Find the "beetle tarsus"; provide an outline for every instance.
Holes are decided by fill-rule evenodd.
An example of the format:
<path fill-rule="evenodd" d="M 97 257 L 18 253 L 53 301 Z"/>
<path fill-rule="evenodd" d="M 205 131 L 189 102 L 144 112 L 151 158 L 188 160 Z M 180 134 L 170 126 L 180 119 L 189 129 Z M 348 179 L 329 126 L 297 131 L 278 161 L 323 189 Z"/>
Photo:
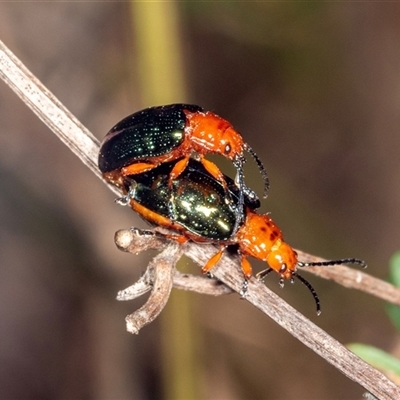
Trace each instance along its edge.
<path fill-rule="evenodd" d="M 242 284 L 242 287 L 239 293 L 241 298 L 244 299 L 248 290 L 248 280 L 246 279 L 245 278 Z"/>

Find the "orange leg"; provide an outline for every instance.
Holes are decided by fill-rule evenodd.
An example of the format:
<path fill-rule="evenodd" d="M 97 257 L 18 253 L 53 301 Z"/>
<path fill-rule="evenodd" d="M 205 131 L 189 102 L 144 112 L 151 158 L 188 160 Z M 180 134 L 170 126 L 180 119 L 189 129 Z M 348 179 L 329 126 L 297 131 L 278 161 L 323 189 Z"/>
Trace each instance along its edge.
<path fill-rule="evenodd" d="M 184 171 L 187 166 L 189 162 L 190 157 L 188 156 L 177 162 L 170 173 L 168 184 L 169 188 L 173 187 L 172 186 L 172 181 L 178 178 L 179 175 Z"/>
<path fill-rule="evenodd" d="M 226 193 L 226 201 L 232 204 L 233 202 L 232 198 L 225 179 L 224 175 L 214 163 L 208 160 L 201 156 L 200 160 L 207 171 L 217 180 L 222 184 Z M 238 229 L 239 225 L 243 218 L 243 207 L 241 206 L 238 210 L 236 221 L 234 227 L 233 231 L 235 234 Z"/>
<path fill-rule="evenodd" d="M 251 278 L 252 274 L 252 268 L 250 263 L 247 259 L 243 257 L 241 260 L 241 267 L 246 279 L 248 280 Z"/>
<path fill-rule="evenodd" d="M 124 177 L 125 176 L 133 175 L 141 173 L 146 172 L 158 166 L 160 164 L 156 163 L 157 164 L 151 163 L 135 163 L 121 169 L 121 173 Z"/>
<path fill-rule="evenodd" d="M 224 186 L 224 190 L 228 192 L 228 188 L 223 174 L 217 166 L 212 162 L 206 159 L 202 156 L 201 156 L 200 160 L 207 171 Z"/>
<path fill-rule="evenodd" d="M 190 239 L 183 234 L 180 234 L 178 231 L 175 235 L 175 233 L 164 233 L 161 229 L 161 231 L 156 227 L 155 229 L 151 231 L 152 233 L 157 235 L 169 240 L 172 240 L 180 244 L 184 244 L 188 242 Z"/>
<path fill-rule="evenodd" d="M 123 188 L 124 186 L 124 180 L 119 170 L 113 170 L 115 171 L 107 172 L 102 174 L 103 177 L 106 181 L 111 183 L 120 188 Z"/>
<path fill-rule="evenodd" d="M 183 244 L 189 241 L 189 240 L 186 236 L 182 235 L 164 234 L 162 234 L 165 238 L 176 241 L 177 243 L 182 244 Z"/>
<path fill-rule="evenodd" d="M 225 247 L 222 247 L 215 255 L 210 258 L 206 264 L 202 269 L 202 273 L 208 273 L 219 261 L 224 253 Z"/>

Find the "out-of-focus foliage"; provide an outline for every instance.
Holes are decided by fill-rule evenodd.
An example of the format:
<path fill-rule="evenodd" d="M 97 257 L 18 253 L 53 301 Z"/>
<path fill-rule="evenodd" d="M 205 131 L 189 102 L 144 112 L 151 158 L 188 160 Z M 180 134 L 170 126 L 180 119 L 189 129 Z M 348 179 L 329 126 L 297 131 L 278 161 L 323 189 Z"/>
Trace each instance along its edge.
<path fill-rule="evenodd" d="M 364 360 L 385 373 L 389 377 L 399 384 L 400 382 L 400 360 L 387 352 L 376 347 L 360 343 L 348 344 L 348 348 Z M 400 252 L 396 252 L 391 258 L 389 262 L 389 281 L 397 287 L 400 287 Z M 387 304 L 387 311 L 388 315 L 396 329 L 400 332 L 400 311 L 399 307 L 392 304 Z"/>
<path fill-rule="evenodd" d="M 395 286 L 400 288 L 400 252 L 396 252 L 391 258 L 389 264 L 389 281 Z M 392 322 L 400 333 L 400 308 L 392 304 L 387 304 L 387 310 L 388 314 Z"/>
<path fill-rule="evenodd" d="M 382 371 L 390 377 L 392 374 L 397 375 L 397 381 L 400 382 L 400 360 L 384 351 L 375 347 L 363 344 L 357 343 L 349 344 L 347 347 L 356 354 L 367 362 L 372 365 L 376 368 Z"/>

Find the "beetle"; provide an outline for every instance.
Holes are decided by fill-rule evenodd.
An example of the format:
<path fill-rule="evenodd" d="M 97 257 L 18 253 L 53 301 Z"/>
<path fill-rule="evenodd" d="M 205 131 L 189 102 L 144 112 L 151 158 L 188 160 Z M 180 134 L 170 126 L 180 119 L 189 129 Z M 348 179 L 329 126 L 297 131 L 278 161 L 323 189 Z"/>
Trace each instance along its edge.
<path fill-rule="evenodd" d="M 348 263 L 357 264 L 366 267 L 365 261 L 354 258 L 350 258 L 320 262 L 299 262 L 296 251 L 284 241 L 282 232 L 268 214 L 258 214 L 256 210 L 259 206 L 258 199 L 254 202 L 254 195 L 244 196 L 244 219 L 235 230 L 237 214 L 233 207 L 239 203 L 238 190 L 229 178 L 225 177 L 226 181 L 230 183 L 229 189 L 234 200 L 234 205 L 225 203 L 225 190 L 221 182 L 209 173 L 202 164 L 191 159 L 187 168 L 176 180 L 177 189 L 173 204 L 174 219 L 169 218 L 168 172 L 175 167 L 171 164 L 160 166 L 148 173 L 127 178 L 124 182 L 124 190 L 127 194 L 121 202 L 127 204 L 147 221 L 154 225 L 173 230 L 174 234 L 165 234 L 167 238 L 183 243 L 189 240 L 201 243 L 212 243 L 220 247 L 202 268 L 202 273 L 209 273 L 221 258 L 228 247 L 233 245 L 237 247 L 242 270 L 245 277 L 242 293 L 244 294 L 247 288 L 247 281 L 252 277 L 252 268 L 247 258 L 251 256 L 267 263 L 269 267 L 255 276 L 261 280 L 272 271 L 278 272 L 280 279 L 279 283 L 282 288 L 286 279 L 293 283 L 295 277 L 309 289 L 315 299 L 318 315 L 320 311 L 320 304 L 318 296 L 310 283 L 297 272 L 297 267 L 314 266 L 325 266 Z"/>
<path fill-rule="evenodd" d="M 128 195 L 117 202 L 121 204 L 127 204 L 131 201 L 132 208 L 136 211 L 146 220 L 155 225 L 166 227 L 179 232 L 184 236 L 177 240 L 184 241 L 191 239 L 198 242 L 216 242 L 229 240 L 236 233 L 237 219 L 237 209 L 239 202 L 239 189 L 231 178 L 224 176 L 224 180 L 227 184 L 232 202 L 225 202 L 225 189 L 222 184 L 211 175 L 200 162 L 190 159 L 186 168 L 175 182 L 176 189 L 172 207 L 169 207 L 169 189 L 168 184 L 170 171 L 174 168 L 175 162 L 165 163 L 147 172 L 133 176 L 125 177 L 124 182 L 124 191 Z M 244 206 L 254 209 L 259 208 L 260 202 L 256 194 L 250 189 L 245 186 L 244 195 Z"/>
<path fill-rule="evenodd" d="M 243 165 L 245 161 L 244 152 L 250 153 L 256 162 L 264 181 L 264 197 L 267 197 L 269 189 L 269 179 L 262 163 L 255 152 L 244 140 L 228 121 L 211 112 L 196 105 L 186 104 L 171 104 L 163 106 L 150 107 L 128 116 L 119 122 L 107 133 L 101 145 L 98 161 L 99 168 L 105 180 L 119 187 L 123 186 L 124 177 L 139 174 L 150 170 L 165 162 L 177 160 L 169 175 L 168 187 L 172 189 L 172 183 L 187 167 L 189 159 L 193 157 L 200 161 L 208 172 L 223 185 L 228 198 L 230 194 L 223 174 L 214 163 L 206 159 L 205 155 L 212 153 L 221 155 L 232 161 L 237 171 L 237 178 L 239 189 L 239 201 L 238 214 L 242 217 L 242 210 L 244 186 L 244 178 Z"/>

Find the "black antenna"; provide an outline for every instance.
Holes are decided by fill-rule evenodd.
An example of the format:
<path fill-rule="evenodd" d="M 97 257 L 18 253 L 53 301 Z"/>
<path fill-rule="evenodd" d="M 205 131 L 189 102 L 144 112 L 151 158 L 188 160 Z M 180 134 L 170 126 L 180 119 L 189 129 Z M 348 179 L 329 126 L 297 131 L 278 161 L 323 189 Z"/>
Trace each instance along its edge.
<path fill-rule="evenodd" d="M 345 259 L 333 260 L 318 262 L 308 262 L 310 263 L 299 262 L 298 261 L 297 266 L 301 267 L 318 266 L 329 266 L 347 264 L 357 264 L 361 266 L 362 268 L 366 268 L 367 266 L 366 262 L 362 260 L 354 258 L 347 258 Z"/>
<path fill-rule="evenodd" d="M 313 296 L 316 304 L 316 312 L 318 316 L 321 314 L 320 300 L 315 290 L 311 284 L 304 278 L 296 272 L 294 272 L 293 271 L 292 276 L 295 277 L 303 283 L 309 290 Z"/>
<path fill-rule="evenodd" d="M 265 198 L 268 196 L 270 184 L 269 183 L 269 179 L 266 171 L 261 161 L 258 157 L 254 150 L 246 143 L 244 145 L 244 149 L 251 154 L 251 155 L 257 164 L 260 172 L 264 181 L 264 193 L 263 197 Z"/>
<path fill-rule="evenodd" d="M 245 150 L 249 152 L 254 159 L 254 160 L 257 164 L 262 177 L 264 180 L 264 199 L 267 198 L 269 191 L 269 179 L 267 173 L 267 172 L 264 167 L 264 165 L 258 157 L 255 151 L 246 143 L 243 146 Z"/>
<path fill-rule="evenodd" d="M 311 284 L 304 278 L 296 272 L 292 272 L 292 279 L 289 280 L 292 284 L 294 281 L 293 278 L 297 278 L 299 280 L 307 287 L 313 296 L 316 306 L 316 311 L 317 315 L 320 315 L 321 313 L 320 301 L 318 296 L 315 290 Z M 256 274 L 256 278 L 260 280 L 262 280 L 273 270 L 272 268 L 268 268 Z M 284 280 L 282 277 L 279 282 L 279 285 L 282 289 L 284 285 Z"/>
<path fill-rule="evenodd" d="M 234 228 L 232 234 L 234 235 L 244 220 L 244 190 L 245 186 L 244 181 L 244 174 L 243 165 L 245 160 L 242 156 L 236 160 L 234 165 L 237 169 L 237 174 L 235 178 L 235 183 L 239 188 L 239 196 L 237 205 L 237 209 L 238 215 L 236 219 Z"/>

